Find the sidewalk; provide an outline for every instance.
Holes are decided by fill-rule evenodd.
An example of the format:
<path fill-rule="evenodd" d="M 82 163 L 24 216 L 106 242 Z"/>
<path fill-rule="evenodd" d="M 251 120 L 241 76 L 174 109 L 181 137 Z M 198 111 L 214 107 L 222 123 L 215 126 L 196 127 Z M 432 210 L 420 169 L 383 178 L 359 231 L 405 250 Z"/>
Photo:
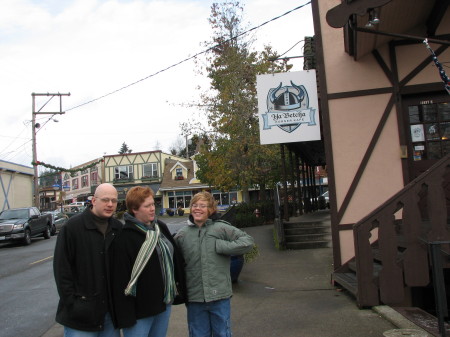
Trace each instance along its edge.
<path fill-rule="evenodd" d="M 273 224 L 256 227 L 246 228 L 245 231 L 254 237 L 255 241 L 259 247 L 260 255 L 254 262 L 244 265 L 239 282 L 233 285 L 234 295 L 232 299 L 232 328 L 234 337 L 383 337 L 383 333 L 392 329 L 420 329 L 387 306 L 361 310 L 357 307 L 354 299 L 344 291 L 334 288 L 331 283 L 332 261 L 332 248 L 326 248 L 299 250 L 277 251 L 273 243 Z M 185 305 L 173 306 L 167 337 L 188 337 Z M 317 220 L 330 223 L 329 211 L 321 211 L 299 217 L 304 221 Z M 62 327 L 57 324 L 41 337 L 63 337 Z"/>

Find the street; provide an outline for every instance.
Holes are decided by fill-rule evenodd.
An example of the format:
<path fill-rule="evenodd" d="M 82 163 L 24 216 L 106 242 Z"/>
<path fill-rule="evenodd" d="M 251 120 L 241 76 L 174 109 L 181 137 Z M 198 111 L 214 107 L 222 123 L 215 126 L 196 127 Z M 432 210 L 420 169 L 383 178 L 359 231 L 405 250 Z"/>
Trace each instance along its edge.
<path fill-rule="evenodd" d="M 0 243 L 0 299 L 0 317 L 2 317 L 2 329 L 0 329 L 0 337 L 34 337 L 41 336 L 55 323 L 54 319 L 58 300 L 58 296 L 54 281 L 52 264 L 54 248 L 57 236 L 53 236 L 48 240 L 41 238 L 33 238 L 30 246 L 24 246 L 19 243 Z M 162 219 L 173 233 L 186 224 L 186 217 L 179 217 L 175 216 Z"/>
<path fill-rule="evenodd" d="M 31 246 L 24 246 L 19 243 L 0 244 L 0 295 L 2 299 L 0 303 L 0 314 L 2 318 L 2 328 L 0 332 L 0 337 L 34 337 L 42 335 L 54 322 L 54 317 L 58 298 L 53 278 L 52 266 L 54 245 L 57 237 L 52 237 L 48 240 L 41 238 L 33 238 Z"/>

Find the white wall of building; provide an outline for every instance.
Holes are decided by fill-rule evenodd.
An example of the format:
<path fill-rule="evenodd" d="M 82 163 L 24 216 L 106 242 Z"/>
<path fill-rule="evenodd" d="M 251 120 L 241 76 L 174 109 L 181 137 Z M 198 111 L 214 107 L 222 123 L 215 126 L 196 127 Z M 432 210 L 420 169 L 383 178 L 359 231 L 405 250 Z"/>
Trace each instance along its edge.
<path fill-rule="evenodd" d="M 33 174 L 34 176 L 33 168 L 0 160 L 0 211 L 7 209 L 22 207 L 29 207 L 33 205 Z"/>

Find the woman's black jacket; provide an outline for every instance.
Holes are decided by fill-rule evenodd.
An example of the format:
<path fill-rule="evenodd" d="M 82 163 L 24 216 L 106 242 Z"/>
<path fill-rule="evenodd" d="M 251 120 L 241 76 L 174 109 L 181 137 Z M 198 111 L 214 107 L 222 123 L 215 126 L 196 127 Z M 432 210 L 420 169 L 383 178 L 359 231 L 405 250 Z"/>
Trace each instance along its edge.
<path fill-rule="evenodd" d="M 130 279 L 133 266 L 141 246 L 145 239 L 145 233 L 139 229 L 131 221 L 126 221 L 120 236 L 115 242 L 113 249 L 114 262 L 113 273 L 114 277 L 113 288 L 113 299 L 115 311 L 115 315 L 118 327 L 123 328 L 129 327 L 135 324 L 137 319 L 143 318 L 156 315 L 162 312 L 167 308 L 164 302 L 164 283 L 158 255 L 156 248 L 138 279 L 136 289 L 136 297 L 132 296 L 127 296 L 123 293 Z M 166 224 L 158 220 L 157 222 L 161 232 L 172 244 L 174 248 L 173 256 L 175 280 L 177 288 L 177 296 L 172 304 L 180 304 L 186 302 L 186 290 L 184 270 L 184 261 L 178 248 Z"/>
<path fill-rule="evenodd" d="M 110 274 L 111 259 L 110 250 L 113 242 L 119 234 L 122 228 L 122 223 L 115 219 L 109 219 L 109 230 L 105 236 L 96 227 L 91 210 L 87 208 L 84 212 L 69 219 L 58 235 L 54 255 L 54 275 L 57 288 L 60 298 L 56 315 L 56 321 L 63 325 L 74 329 L 86 331 L 102 331 L 105 315 L 108 311 L 113 315 L 110 283 L 111 279 Z"/>

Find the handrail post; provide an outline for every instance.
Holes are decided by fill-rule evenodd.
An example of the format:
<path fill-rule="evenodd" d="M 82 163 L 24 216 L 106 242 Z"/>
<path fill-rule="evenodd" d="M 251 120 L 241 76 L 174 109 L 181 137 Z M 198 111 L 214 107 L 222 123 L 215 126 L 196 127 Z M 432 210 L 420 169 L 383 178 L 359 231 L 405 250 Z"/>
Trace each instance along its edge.
<path fill-rule="evenodd" d="M 450 241 L 436 241 L 434 242 L 428 242 L 428 245 L 430 253 L 431 264 L 433 280 L 434 295 L 435 299 L 435 303 L 437 314 L 439 331 L 442 337 L 446 337 L 446 333 L 444 317 L 448 317 L 448 312 L 446 294 L 444 277 L 442 259 L 441 248 L 441 244 L 446 244 L 450 243 Z"/>

